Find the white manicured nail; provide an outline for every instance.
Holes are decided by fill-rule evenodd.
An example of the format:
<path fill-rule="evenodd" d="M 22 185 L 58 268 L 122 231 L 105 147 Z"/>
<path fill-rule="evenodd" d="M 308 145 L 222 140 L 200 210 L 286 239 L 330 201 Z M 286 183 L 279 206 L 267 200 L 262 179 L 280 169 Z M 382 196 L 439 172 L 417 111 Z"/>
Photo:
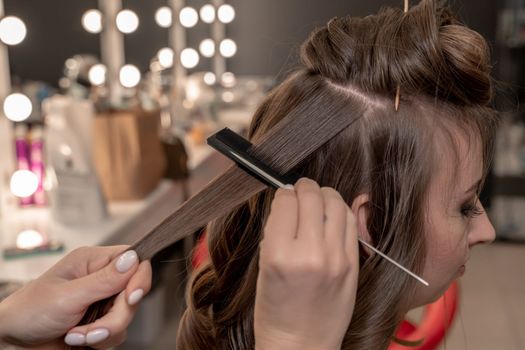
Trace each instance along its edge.
<path fill-rule="evenodd" d="M 118 259 L 116 263 L 116 267 L 119 272 L 124 273 L 128 271 L 138 260 L 138 257 L 136 252 L 132 250 L 131 250 L 122 254 Z"/>
<path fill-rule="evenodd" d="M 68 333 L 65 338 L 64 340 L 67 345 L 74 346 L 80 346 L 85 344 L 86 338 L 84 334 L 78 333 L 73 333 Z"/>
<path fill-rule="evenodd" d="M 101 328 L 89 332 L 86 336 L 86 343 L 89 345 L 94 344 L 106 339 L 109 335 L 109 331 L 107 329 Z"/>
<path fill-rule="evenodd" d="M 139 302 L 142 298 L 144 293 L 143 289 L 137 289 L 130 294 L 128 298 L 128 304 L 130 305 L 134 305 Z"/>
<path fill-rule="evenodd" d="M 287 184 L 282 188 L 290 190 L 294 190 L 294 186 L 290 184 Z"/>

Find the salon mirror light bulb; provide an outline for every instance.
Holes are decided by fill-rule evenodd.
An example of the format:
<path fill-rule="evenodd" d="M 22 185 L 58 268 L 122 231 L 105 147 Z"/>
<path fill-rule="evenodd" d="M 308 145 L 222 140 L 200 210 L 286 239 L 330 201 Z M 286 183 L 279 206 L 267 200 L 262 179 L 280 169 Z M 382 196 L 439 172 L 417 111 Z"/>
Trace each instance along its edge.
<path fill-rule="evenodd" d="M 213 40 L 208 38 L 201 41 L 199 48 L 200 53 L 205 57 L 212 57 L 215 53 L 215 44 Z"/>
<path fill-rule="evenodd" d="M 43 234 L 35 230 L 29 229 L 21 232 L 17 235 L 16 242 L 16 247 L 23 249 L 31 249 L 43 245 L 45 241 Z"/>
<path fill-rule="evenodd" d="M 23 198 L 28 197 L 32 195 L 37 191 L 38 185 L 38 178 L 36 174 L 28 170 L 17 170 L 12 174 L 10 181 L 10 189 L 11 193 L 17 197 Z"/>
<path fill-rule="evenodd" d="M 171 27 L 172 23 L 172 12 L 170 8 L 166 6 L 163 6 L 158 9 L 155 14 L 155 20 L 156 22 L 160 27 L 167 28 Z"/>
<path fill-rule="evenodd" d="M 158 60 L 162 68 L 169 68 L 173 66 L 174 58 L 174 53 L 172 49 L 170 48 L 161 48 L 157 54 Z"/>
<path fill-rule="evenodd" d="M 79 67 L 79 61 L 75 59 L 71 58 L 67 58 L 65 62 L 65 66 L 68 70 L 73 71 L 78 71 Z"/>
<path fill-rule="evenodd" d="M 221 41 L 219 48 L 221 55 L 227 58 L 234 56 L 237 51 L 237 46 L 235 42 L 233 40 L 229 39 L 225 39 Z"/>
<path fill-rule="evenodd" d="M 210 86 L 215 84 L 216 82 L 216 75 L 212 72 L 206 72 L 203 77 L 205 84 L 210 85 Z"/>
<path fill-rule="evenodd" d="M 192 103 L 196 101 L 197 101 L 201 94 L 201 89 L 197 80 L 188 80 L 185 89 L 186 96 L 186 100 Z"/>
<path fill-rule="evenodd" d="M 25 25 L 23 21 L 17 17 L 12 16 L 8 16 L 0 20 L 0 40 L 8 45 L 16 45 L 22 42 L 26 36 L 27 30 Z"/>
<path fill-rule="evenodd" d="M 230 88 L 236 85 L 236 78 L 234 74 L 231 72 L 226 72 L 222 74 L 221 78 L 221 82 L 224 87 Z"/>
<path fill-rule="evenodd" d="M 123 66 L 120 70 L 119 74 L 119 78 L 121 85 L 127 88 L 132 88 L 138 85 L 140 81 L 141 77 L 141 74 L 139 70 L 136 66 L 129 64 Z"/>
<path fill-rule="evenodd" d="M 100 33 L 102 30 L 102 15 L 100 11 L 95 9 L 91 9 L 91 10 L 86 11 L 82 17 L 81 23 L 82 22 L 83 27 L 87 32 L 97 34 L 95 33 Z"/>
<path fill-rule="evenodd" d="M 19 93 L 13 93 L 6 97 L 3 104 L 3 108 L 5 116 L 10 120 L 14 122 L 20 122 L 25 120 L 31 115 L 32 111 L 32 104 L 30 99 L 26 95 Z"/>
<path fill-rule="evenodd" d="M 196 25 L 198 21 L 198 14 L 196 10 L 194 8 L 190 7 L 185 7 L 180 11 L 179 18 L 181 25 L 187 28 L 190 28 Z"/>
<path fill-rule="evenodd" d="M 88 74 L 88 78 L 91 84 L 95 86 L 100 86 L 105 84 L 106 80 L 106 74 L 107 70 L 105 66 L 102 64 L 95 64 L 89 69 Z"/>
<path fill-rule="evenodd" d="M 227 103 L 230 103 L 234 101 L 234 96 L 233 92 L 229 91 L 223 91 L 221 95 L 222 100 Z"/>
<path fill-rule="evenodd" d="M 234 8 L 230 5 L 226 4 L 222 4 L 218 9 L 217 14 L 218 19 L 223 23 L 227 24 L 233 21 L 235 17 L 235 12 Z"/>
<path fill-rule="evenodd" d="M 133 33 L 138 28 L 139 24 L 139 19 L 137 15 L 132 11 L 127 9 L 119 12 L 116 17 L 116 23 L 117 27 L 122 33 L 127 34 Z"/>
<path fill-rule="evenodd" d="M 64 143 L 59 146 L 59 151 L 63 156 L 67 158 L 67 157 L 71 157 L 72 153 L 72 151 L 71 147 L 67 144 Z"/>
<path fill-rule="evenodd" d="M 207 4 L 203 6 L 202 6 L 199 12 L 201 20 L 205 23 L 209 24 L 214 22 L 215 18 L 215 9 L 212 5 L 208 4 Z"/>
<path fill-rule="evenodd" d="M 199 56 L 197 51 L 191 48 L 186 48 L 180 53 L 180 58 L 182 66 L 188 69 L 194 68 L 199 62 Z"/>

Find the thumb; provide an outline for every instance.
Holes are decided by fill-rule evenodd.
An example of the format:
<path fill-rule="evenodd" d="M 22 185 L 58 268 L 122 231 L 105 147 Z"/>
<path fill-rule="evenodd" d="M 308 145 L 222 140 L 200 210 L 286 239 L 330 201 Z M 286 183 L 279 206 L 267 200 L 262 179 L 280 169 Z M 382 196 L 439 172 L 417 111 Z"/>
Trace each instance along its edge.
<path fill-rule="evenodd" d="M 124 290 L 128 282 L 138 267 L 138 257 L 136 251 L 130 250 L 125 252 L 105 266 L 98 270 L 86 276 L 68 282 L 69 284 L 70 295 L 76 305 L 86 307 L 99 300 L 115 295 Z"/>

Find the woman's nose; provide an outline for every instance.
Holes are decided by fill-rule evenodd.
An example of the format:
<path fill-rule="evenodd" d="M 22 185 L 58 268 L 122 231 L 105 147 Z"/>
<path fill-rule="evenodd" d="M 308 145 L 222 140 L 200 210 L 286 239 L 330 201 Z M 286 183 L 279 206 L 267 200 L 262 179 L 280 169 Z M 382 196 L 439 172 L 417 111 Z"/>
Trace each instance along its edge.
<path fill-rule="evenodd" d="M 483 214 L 479 216 L 474 220 L 475 224 L 473 225 L 469 239 L 469 246 L 473 246 L 477 244 L 489 244 L 494 241 L 496 235 L 495 230 L 486 213 L 484 209 Z"/>

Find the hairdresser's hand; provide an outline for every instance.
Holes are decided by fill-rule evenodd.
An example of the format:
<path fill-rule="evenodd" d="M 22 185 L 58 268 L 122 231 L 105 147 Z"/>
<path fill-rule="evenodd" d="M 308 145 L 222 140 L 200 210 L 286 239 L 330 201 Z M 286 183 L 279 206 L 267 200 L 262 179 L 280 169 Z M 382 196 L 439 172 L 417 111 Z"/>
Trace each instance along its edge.
<path fill-rule="evenodd" d="M 127 327 L 131 321 L 137 309 L 137 303 L 151 288 L 151 266 L 148 260 L 138 264 L 136 252 L 130 251 L 120 255 L 128 246 L 102 247 L 80 248 L 69 254 L 36 280 L 32 281 L 0 303 L 0 335 L 5 342 L 23 346 L 36 346 L 40 349 L 60 349 L 65 347 L 65 341 L 71 345 L 88 345 L 97 349 L 104 349 L 120 344 L 125 340 Z M 105 315 L 91 324 L 76 327 L 91 303 L 118 294 L 113 305 Z"/>
<path fill-rule="evenodd" d="M 307 179 L 300 179 L 295 186 L 295 190 L 278 190 L 273 201 L 271 211 L 264 230 L 264 237 L 260 245 L 259 274 L 257 284 L 254 321 L 256 350 L 291 349 L 340 349 L 342 341 L 351 319 L 355 302 L 359 266 L 357 232 L 353 214 L 339 194 L 331 188 L 320 188 L 314 181 Z"/>

